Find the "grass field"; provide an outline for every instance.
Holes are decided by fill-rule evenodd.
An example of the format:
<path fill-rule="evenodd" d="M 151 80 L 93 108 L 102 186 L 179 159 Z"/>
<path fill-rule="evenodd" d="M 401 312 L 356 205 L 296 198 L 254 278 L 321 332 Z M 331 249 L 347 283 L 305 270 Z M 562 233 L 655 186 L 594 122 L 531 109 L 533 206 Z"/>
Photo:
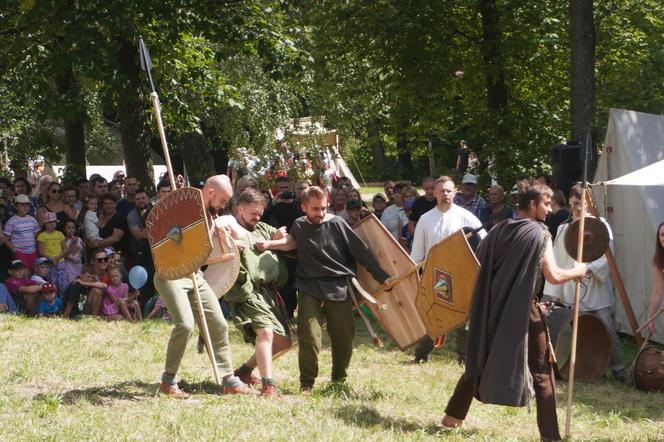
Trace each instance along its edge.
<path fill-rule="evenodd" d="M 226 440 L 241 441 L 286 440 L 308 441 L 425 440 L 538 440 L 534 410 L 483 405 L 475 402 L 462 429 L 447 432 L 438 428 L 443 409 L 461 372 L 451 348 L 447 346 L 436 352 L 432 362 L 418 366 L 406 364 L 411 357 L 388 344 L 382 349 L 371 348 L 369 338 L 358 321 L 355 352 L 351 363 L 349 385 L 353 391 L 341 391 L 328 388 L 330 353 L 326 343 L 322 355 L 321 377 L 313 392 L 305 397 L 298 393 L 297 351 L 289 352 L 275 362 L 275 373 L 282 395 L 278 400 L 253 397 L 222 396 L 213 381 L 207 357 L 196 353 L 194 337 L 191 341 L 180 372 L 194 390 L 192 398 L 182 402 L 156 394 L 170 328 L 168 323 L 147 321 L 140 323 L 108 323 L 89 320 L 74 322 L 56 319 L 33 320 L 3 315 L 0 319 L 0 440 L 117 440 L 164 441 Z M 642 393 L 629 386 L 608 381 L 575 384 L 575 405 L 573 410 L 572 433 L 574 440 L 664 440 L 664 394 Z M 231 339 L 234 364 L 239 365 L 252 351 L 252 347 L 242 342 L 239 333 L 231 326 Z M 558 407 L 561 432 L 564 428 L 565 385 L 558 385 Z"/>

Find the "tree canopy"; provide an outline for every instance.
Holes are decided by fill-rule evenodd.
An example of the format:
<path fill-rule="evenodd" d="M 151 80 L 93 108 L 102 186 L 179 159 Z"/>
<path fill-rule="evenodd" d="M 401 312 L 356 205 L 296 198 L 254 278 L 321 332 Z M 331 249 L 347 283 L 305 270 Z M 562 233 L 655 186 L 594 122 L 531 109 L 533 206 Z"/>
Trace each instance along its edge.
<path fill-rule="evenodd" d="M 267 153 L 275 149 L 275 129 L 286 126 L 289 119 L 310 115 L 339 130 L 345 154 L 358 164 L 367 179 L 401 178 L 416 179 L 428 174 L 428 157 L 433 156 L 438 174 L 453 166 L 454 150 L 463 137 L 483 160 L 495 157 L 501 181 L 549 171 L 549 148 L 571 137 L 570 4 L 547 0 L 526 4 L 512 0 L 457 0 L 442 3 L 422 0 L 351 2 L 331 0 L 270 0 L 222 1 L 194 0 L 20 1 L 1 0 L 0 15 L 0 146 L 6 146 L 13 167 L 20 169 L 30 157 L 41 154 L 54 161 L 64 154 L 75 175 L 87 163 L 125 160 L 130 173 L 149 180 L 148 166 L 159 147 L 149 102 L 149 88 L 139 65 L 138 39 L 141 35 L 150 49 L 169 142 L 175 154 L 192 175 L 200 177 L 223 169 L 223 160 L 241 148 Z M 664 6 L 654 0 L 607 0 L 593 3 L 594 63 L 596 97 L 593 130 L 601 135 L 609 106 L 661 113 L 664 106 L 660 77 L 664 68 L 664 50 L 659 43 L 664 27 Z"/>

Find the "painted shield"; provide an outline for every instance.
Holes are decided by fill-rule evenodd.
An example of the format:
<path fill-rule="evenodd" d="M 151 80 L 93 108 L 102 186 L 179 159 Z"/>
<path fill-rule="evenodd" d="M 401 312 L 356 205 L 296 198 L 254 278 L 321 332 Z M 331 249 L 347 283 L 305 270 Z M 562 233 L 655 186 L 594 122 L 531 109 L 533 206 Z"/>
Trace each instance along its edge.
<path fill-rule="evenodd" d="M 213 220 L 212 242 L 213 246 L 212 252 L 205 263 L 207 267 L 204 271 L 204 277 L 211 287 L 219 299 L 228 292 L 235 282 L 239 273 L 240 267 L 240 254 L 234 241 L 226 231 L 224 227 L 223 217 L 218 217 Z"/>
<path fill-rule="evenodd" d="M 428 335 L 435 339 L 463 325 L 467 320 L 469 315 L 473 291 L 479 272 L 480 266 L 462 230 L 460 230 L 439 242 L 431 248 L 425 264 L 419 289 L 416 300 L 416 308 L 426 328 Z"/>
<path fill-rule="evenodd" d="M 171 192 L 159 201 L 151 211 L 146 220 L 146 227 L 157 274 L 162 278 L 172 280 L 188 276 L 197 271 L 206 261 L 212 250 L 212 246 L 208 229 L 207 218 L 201 191 L 195 188 L 185 187 Z"/>
<path fill-rule="evenodd" d="M 358 263 L 357 268 L 357 278 L 362 287 L 376 298 L 377 304 L 369 302 L 365 303 L 385 331 L 399 347 L 401 350 L 405 350 L 426 335 L 426 330 L 415 305 L 415 300 L 419 284 L 419 276 L 417 271 L 412 271 L 416 264 L 374 215 L 370 215 L 354 226 L 353 230 L 369 247 L 383 270 L 393 277 L 397 277 L 411 270 L 409 275 L 400 280 L 390 291 L 379 290 L 380 285 L 365 268 Z"/>

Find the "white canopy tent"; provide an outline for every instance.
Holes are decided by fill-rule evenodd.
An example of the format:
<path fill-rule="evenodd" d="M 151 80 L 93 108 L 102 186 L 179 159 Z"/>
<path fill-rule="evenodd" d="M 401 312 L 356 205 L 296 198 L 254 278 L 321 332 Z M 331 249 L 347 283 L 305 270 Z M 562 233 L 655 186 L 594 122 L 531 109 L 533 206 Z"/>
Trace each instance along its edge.
<path fill-rule="evenodd" d="M 614 235 L 616 260 L 638 323 L 642 324 L 647 318 L 647 311 L 652 285 L 652 258 L 656 241 L 656 228 L 664 219 L 664 116 L 617 109 L 611 109 L 606 135 L 594 178 L 593 193 L 601 214 L 611 225 Z M 620 324 L 620 331 L 632 334 L 622 304 L 617 302 L 617 319 Z M 656 322 L 657 333 L 653 339 L 664 343 L 664 315 L 660 315 Z"/>

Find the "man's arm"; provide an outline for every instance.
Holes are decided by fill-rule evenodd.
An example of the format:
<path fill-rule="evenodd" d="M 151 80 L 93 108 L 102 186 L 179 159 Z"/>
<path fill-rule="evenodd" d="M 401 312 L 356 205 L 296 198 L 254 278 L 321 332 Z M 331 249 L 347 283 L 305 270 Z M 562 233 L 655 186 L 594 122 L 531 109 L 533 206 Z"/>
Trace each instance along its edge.
<path fill-rule="evenodd" d="M 272 250 L 288 251 L 296 249 L 296 242 L 294 238 L 290 233 L 285 237 L 280 239 L 266 240 L 256 240 L 256 246 L 259 251 Z"/>
<path fill-rule="evenodd" d="M 419 222 L 415 227 L 415 233 L 411 249 L 410 255 L 413 260 L 417 265 L 424 261 L 425 255 L 425 233 L 426 227 Z"/>
<path fill-rule="evenodd" d="M 547 243 L 543 258 L 542 269 L 546 281 L 552 284 L 561 284 L 570 280 L 583 277 L 587 271 L 586 265 L 582 263 L 576 263 L 572 269 L 561 269 L 557 264 L 553 252 L 551 239 L 547 237 Z"/>

